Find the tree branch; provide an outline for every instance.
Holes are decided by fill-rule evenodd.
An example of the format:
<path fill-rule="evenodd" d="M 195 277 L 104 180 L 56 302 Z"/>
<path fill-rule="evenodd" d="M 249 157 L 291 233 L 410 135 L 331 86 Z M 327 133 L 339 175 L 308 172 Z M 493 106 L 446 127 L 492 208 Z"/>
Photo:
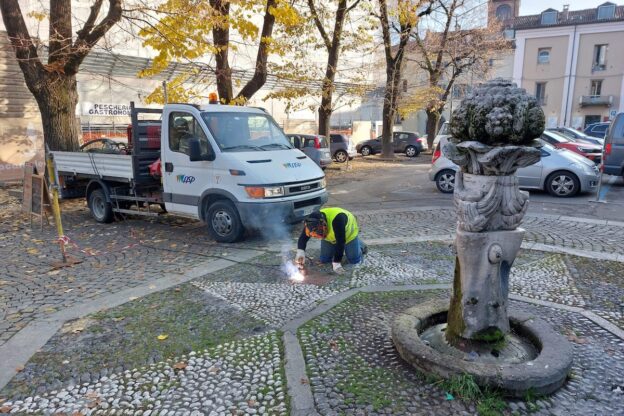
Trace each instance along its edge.
<path fill-rule="evenodd" d="M 0 10 L 7 33 L 20 67 L 24 75 L 28 87 L 32 93 L 40 89 L 40 81 L 42 81 L 44 72 L 43 65 L 38 56 L 37 49 L 29 33 L 22 14 L 18 0 L 2 0 L 0 3 Z"/>
<path fill-rule="evenodd" d="M 268 47 L 268 41 L 272 34 L 275 21 L 275 17 L 272 12 L 272 8 L 276 7 L 276 0 L 268 0 L 265 12 L 261 36 L 257 54 L 254 74 L 251 80 L 250 79 L 236 97 L 243 97 L 246 101 L 254 95 L 266 82 L 268 74 L 267 69 L 268 56 L 269 52 Z"/>
<path fill-rule="evenodd" d="M 66 74 L 76 74 L 80 65 L 84 59 L 92 49 L 95 44 L 105 35 L 107 31 L 121 19 L 122 13 L 121 0 L 109 0 L 109 9 L 107 14 L 102 21 L 98 24 L 88 33 L 83 33 L 83 36 L 78 38 L 72 47 L 72 52 L 68 59 L 64 69 Z"/>
<path fill-rule="evenodd" d="M 93 29 L 95 25 L 95 22 L 99 14 L 103 0 L 96 0 L 91 8 L 89 16 L 84 24 L 82 29 L 76 32 L 79 39 L 84 39 Z"/>
<path fill-rule="evenodd" d="M 330 50 L 332 46 L 332 43 L 320 20 L 316 7 L 314 4 L 314 0 L 307 0 L 308 5 L 312 14 L 313 19 L 318 30 L 322 38 L 327 49 Z"/>

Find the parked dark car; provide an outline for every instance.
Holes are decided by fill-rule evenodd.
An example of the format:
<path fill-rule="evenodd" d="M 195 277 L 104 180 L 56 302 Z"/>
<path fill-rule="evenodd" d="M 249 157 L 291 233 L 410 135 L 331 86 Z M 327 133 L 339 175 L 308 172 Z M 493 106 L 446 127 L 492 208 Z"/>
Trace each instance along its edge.
<path fill-rule="evenodd" d="M 604 144 L 604 138 L 600 137 L 600 138 L 588 135 L 580 131 L 570 127 L 556 127 L 558 128 L 548 129 L 550 131 L 554 131 L 576 141 L 588 142 L 602 147 Z"/>
<path fill-rule="evenodd" d="M 603 169 L 603 173 L 611 175 L 624 176 L 624 113 L 621 113 L 616 116 L 607 132 L 605 139 Z"/>
<path fill-rule="evenodd" d="M 347 160 L 351 160 L 355 157 L 357 153 L 354 148 L 350 139 L 346 135 L 342 134 L 330 134 L 330 148 L 333 159 L 337 162 L 342 163 L 346 162 Z"/>
<path fill-rule="evenodd" d="M 610 124 L 609 122 L 600 122 L 598 123 L 594 123 L 589 125 L 585 128 L 584 133 L 590 136 L 601 138 L 604 138 L 607 130 Z"/>
<path fill-rule="evenodd" d="M 394 132 L 393 135 L 394 153 L 404 153 L 409 157 L 417 157 L 423 149 L 422 139 L 415 133 L 409 132 Z M 358 143 L 356 147 L 357 152 L 365 156 L 371 155 L 376 153 L 380 153 L 382 149 L 382 145 L 381 136 L 374 139 L 368 140 Z"/>
<path fill-rule="evenodd" d="M 307 156 L 320 166 L 323 170 L 332 163 L 332 160 L 327 137 L 319 135 L 297 134 L 288 133 L 290 134 L 286 134 L 292 145 L 303 152 Z"/>

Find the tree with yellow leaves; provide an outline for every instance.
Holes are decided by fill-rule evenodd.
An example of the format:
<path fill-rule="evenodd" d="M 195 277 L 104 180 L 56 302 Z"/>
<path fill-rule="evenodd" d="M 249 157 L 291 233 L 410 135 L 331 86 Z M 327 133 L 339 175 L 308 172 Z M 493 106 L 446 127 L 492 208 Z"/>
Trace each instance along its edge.
<path fill-rule="evenodd" d="M 191 79 L 201 80 L 204 74 L 209 73 L 208 83 L 215 83 L 221 102 L 231 104 L 244 104 L 265 84 L 268 74 L 267 64 L 270 54 L 285 55 L 288 45 L 273 38 L 274 27 L 278 24 L 291 31 L 300 23 L 300 16 L 287 0 L 167 0 L 154 10 L 144 5 L 135 9 L 132 19 L 140 22 L 142 28 L 139 33 L 146 44 L 158 52 L 151 67 L 143 71 L 140 75 L 149 76 L 162 72 L 175 62 L 187 61 L 194 64 L 196 68 L 192 73 L 181 74 L 167 84 L 167 94 L 175 99 L 196 97 L 200 95 L 187 86 Z M 254 45 L 257 49 L 253 73 L 235 95 L 233 88 L 244 81 L 243 76 L 237 77 L 236 72 L 231 66 L 231 51 L 236 52 Z M 164 94 L 158 89 L 148 99 L 153 102 L 164 102 Z M 262 26 L 256 24 L 257 19 L 262 17 Z"/>

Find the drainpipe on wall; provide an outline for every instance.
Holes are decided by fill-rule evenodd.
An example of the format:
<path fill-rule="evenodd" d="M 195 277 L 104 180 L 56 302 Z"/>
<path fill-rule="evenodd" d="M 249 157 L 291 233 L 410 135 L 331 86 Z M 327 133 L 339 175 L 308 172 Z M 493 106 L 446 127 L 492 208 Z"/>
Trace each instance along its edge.
<path fill-rule="evenodd" d="M 572 41 L 572 53 L 570 57 L 569 69 L 568 74 L 568 87 L 566 93 L 565 108 L 564 115 L 563 126 L 568 126 L 568 119 L 567 121 L 568 113 L 568 108 L 570 99 L 569 95 L 570 91 L 570 88 L 572 84 L 572 64 L 574 61 L 575 50 L 576 44 L 575 46 L 576 38 L 577 26 L 575 23 L 574 27 L 574 31 Z"/>

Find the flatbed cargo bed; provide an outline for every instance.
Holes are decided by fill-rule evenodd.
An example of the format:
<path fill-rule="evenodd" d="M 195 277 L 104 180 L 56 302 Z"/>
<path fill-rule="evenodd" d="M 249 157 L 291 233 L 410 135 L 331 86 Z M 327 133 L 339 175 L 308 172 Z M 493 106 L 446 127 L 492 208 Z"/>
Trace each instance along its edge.
<path fill-rule="evenodd" d="M 129 155 L 117 154 L 79 152 L 73 152 L 53 151 L 53 155 L 57 172 L 62 175 L 70 175 L 106 179 L 121 182 L 131 182 L 133 179 L 133 171 L 132 156 Z"/>

